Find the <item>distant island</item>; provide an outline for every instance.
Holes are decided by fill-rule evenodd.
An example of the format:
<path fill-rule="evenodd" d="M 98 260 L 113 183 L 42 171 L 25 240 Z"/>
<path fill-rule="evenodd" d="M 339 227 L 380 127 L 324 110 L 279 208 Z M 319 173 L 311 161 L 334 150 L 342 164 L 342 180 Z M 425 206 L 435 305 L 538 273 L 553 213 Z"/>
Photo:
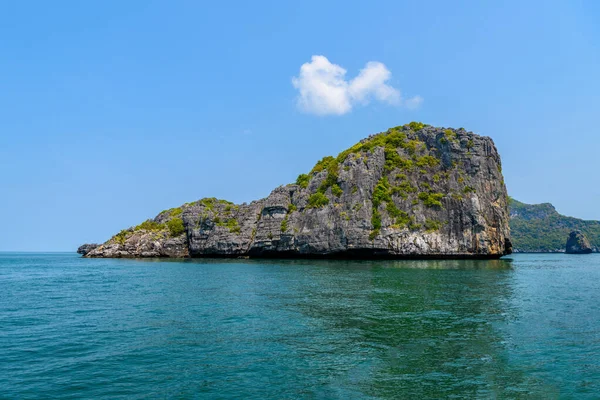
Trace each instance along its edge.
<path fill-rule="evenodd" d="M 101 246 L 84 249 L 85 257 L 275 257 L 394 258 L 497 258 L 511 253 L 509 226 L 508 198 L 502 174 L 500 157 L 491 138 L 477 135 L 464 129 L 436 128 L 416 121 L 368 137 L 335 157 L 325 157 L 316 164 L 309 173 L 299 175 L 295 183 L 276 188 L 267 198 L 239 205 L 223 200 L 207 198 L 164 211 L 154 218 L 118 233 Z"/>
<path fill-rule="evenodd" d="M 585 234 L 590 243 L 593 252 L 600 252 L 600 221 L 584 220 L 565 216 L 558 213 L 552 204 L 546 203 L 532 205 L 523 203 L 510 197 L 509 203 L 511 236 L 514 252 L 565 252 L 565 244 L 571 232 L 577 230 Z"/>

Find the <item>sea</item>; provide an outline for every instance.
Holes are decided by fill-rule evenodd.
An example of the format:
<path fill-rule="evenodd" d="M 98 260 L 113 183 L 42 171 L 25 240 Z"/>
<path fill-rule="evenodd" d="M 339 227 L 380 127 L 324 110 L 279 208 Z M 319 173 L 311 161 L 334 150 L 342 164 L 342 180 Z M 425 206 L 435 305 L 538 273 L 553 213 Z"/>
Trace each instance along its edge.
<path fill-rule="evenodd" d="M 517 254 L 498 260 L 359 261 L 196 259 L 85 259 L 74 253 L 0 253 L 0 399 L 539 399 L 600 399 L 600 255 Z"/>

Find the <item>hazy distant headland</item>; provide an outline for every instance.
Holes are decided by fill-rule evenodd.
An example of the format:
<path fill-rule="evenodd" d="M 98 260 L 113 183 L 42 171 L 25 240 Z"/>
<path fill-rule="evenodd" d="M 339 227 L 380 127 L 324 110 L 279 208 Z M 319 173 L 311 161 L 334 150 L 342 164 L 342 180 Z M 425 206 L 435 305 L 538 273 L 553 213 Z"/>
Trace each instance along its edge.
<path fill-rule="evenodd" d="M 515 252 L 564 252 L 567 239 L 571 231 L 578 230 L 584 233 L 589 240 L 594 252 L 600 252 L 600 221 L 584 220 L 559 214 L 551 203 L 529 205 L 510 198 L 509 202 L 511 237 Z"/>

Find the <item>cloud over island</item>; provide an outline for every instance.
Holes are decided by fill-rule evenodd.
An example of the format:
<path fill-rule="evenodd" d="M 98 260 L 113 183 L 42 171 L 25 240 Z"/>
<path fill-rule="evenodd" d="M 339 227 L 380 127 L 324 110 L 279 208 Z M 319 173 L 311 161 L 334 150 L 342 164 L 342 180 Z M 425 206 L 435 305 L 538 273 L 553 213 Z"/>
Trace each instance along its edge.
<path fill-rule="evenodd" d="M 292 84 L 299 92 L 297 103 L 298 108 L 304 112 L 319 115 L 342 115 L 348 113 L 357 105 L 367 105 L 373 100 L 395 106 L 402 106 L 412 109 L 419 107 L 423 100 L 420 96 L 405 99 L 401 96 L 401 92 L 387 83 L 391 77 L 391 73 L 383 63 L 372 61 L 367 63 L 357 76 L 350 80 L 346 80 L 346 69 L 336 64 L 332 64 L 324 55 L 313 55 L 310 62 L 305 63 L 301 66 L 299 75 L 292 78 Z"/>

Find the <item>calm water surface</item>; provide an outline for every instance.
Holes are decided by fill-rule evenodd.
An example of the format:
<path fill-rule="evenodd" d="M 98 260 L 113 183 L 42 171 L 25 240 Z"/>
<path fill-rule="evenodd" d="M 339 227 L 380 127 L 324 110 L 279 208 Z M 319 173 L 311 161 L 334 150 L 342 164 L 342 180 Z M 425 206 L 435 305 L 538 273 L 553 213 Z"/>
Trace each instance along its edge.
<path fill-rule="evenodd" d="M 76 254 L 36 254 L 0 253 L 0 398 L 116 399 L 121 398 L 270 398 L 274 399 L 433 398 L 600 398 L 600 255 L 513 255 L 510 260 L 484 261 L 222 261 L 157 261 L 80 259 Z"/>

